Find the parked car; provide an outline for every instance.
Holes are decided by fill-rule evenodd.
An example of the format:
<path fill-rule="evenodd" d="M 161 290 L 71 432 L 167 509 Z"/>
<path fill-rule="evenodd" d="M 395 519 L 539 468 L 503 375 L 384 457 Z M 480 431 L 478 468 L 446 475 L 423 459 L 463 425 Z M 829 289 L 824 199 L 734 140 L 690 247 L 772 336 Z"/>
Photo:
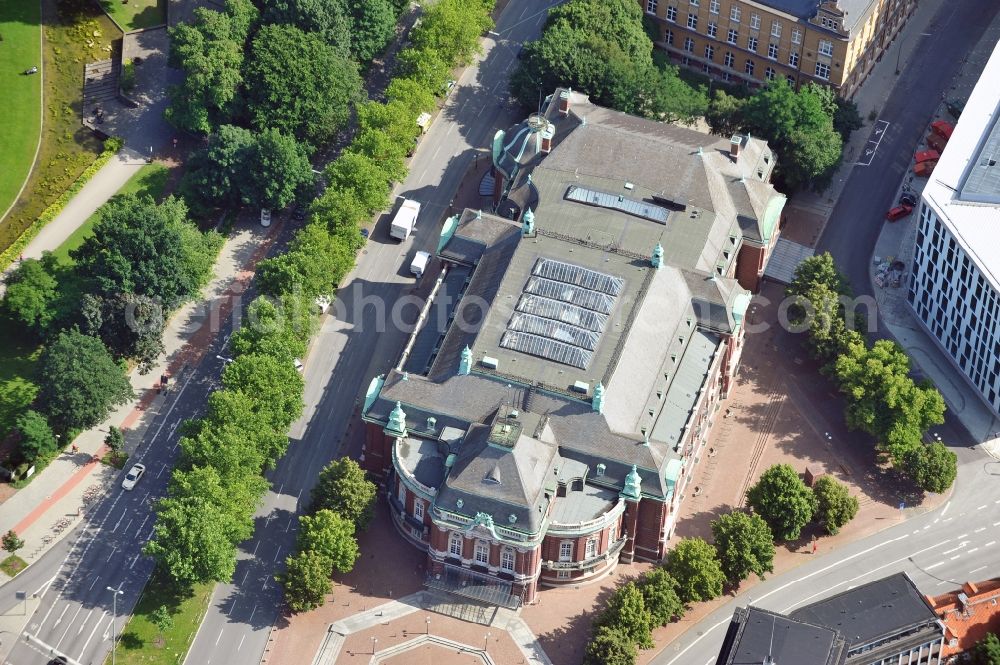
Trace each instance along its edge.
<path fill-rule="evenodd" d="M 271 209 L 261 209 L 260 218 L 260 222 L 263 227 L 269 227 L 271 224 Z"/>
<path fill-rule="evenodd" d="M 295 358 L 293 362 L 295 368 L 298 372 L 302 372 L 304 370 L 304 366 L 302 362 L 299 358 Z"/>
<path fill-rule="evenodd" d="M 138 463 L 133 465 L 126 475 L 122 483 L 122 488 L 125 490 L 132 490 L 144 474 L 147 468 L 141 463 Z"/>
<path fill-rule="evenodd" d="M 947 144 L 947 139 L 935 133 L 930 133 L 926 138 L 927 143 L 932 149 L 942 152 Z"/>
<path fill-rule="evenodd" d="M 927 161 L 936 161 L 940 159 L 940 152 L 929 148 L 928 150 L 920 151 L 915 154 L 915 161 L 919 163 Z"/>
<path fill-rule="evenodd" d="M 886 219 L 890 222 L 894 222 L 907 216 L 912 213 L 913 209 L 912 205 L 905 204 L 894 207 L 887 212 Z"/>
<path fill-rule="evenodd" d="M 936 161 L 925 161 L 915 165 L 913 169 L 914 174 L 919 177 L 928 177 L 933 171 L 937 163 Z"/>
<path fill-rule="evenodd" d="M 298 205 L 294 209 L 292 214 L 293 220 L 300 221 L 304 220 L 307 214 L 307 210 L 305 206 Z"/>
<path fill-rule="evenodd" d="M 931 123 L 931 130 L 946 140 L 949 140 L 954 130 L 954 126 L 949 122 L 943 120 L 939 120 Z"/>
<path fill-rule="evenodd" d="M 367 240 L 368 239 L 370 235 L 370 231 L 366 228 L 362 228 L 361 230 L 360 228 L 360 235 L 361 235 L 363 239 Z"/>
<path fill-rule="evenodd" d="M 431 255 L 425 251 L 417 251 L 411 263 L 410 268 L 410 272 L 418 279 L 422 276 L 427 267 Z"/>
<path fill-rule="evenodd" d="M 917 197 L 915 193 L 907 192 L 902 194 L 899 201 L 899 205 L 908 205 L 912 207 L 916 207 L 917 203 Z"/>

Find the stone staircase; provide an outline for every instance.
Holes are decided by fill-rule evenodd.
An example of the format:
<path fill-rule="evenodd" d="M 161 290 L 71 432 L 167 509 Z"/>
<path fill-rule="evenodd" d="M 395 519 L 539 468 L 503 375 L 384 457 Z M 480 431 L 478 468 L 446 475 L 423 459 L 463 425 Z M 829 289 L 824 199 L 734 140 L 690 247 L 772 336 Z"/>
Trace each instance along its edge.
<path fill-rule="evenodd" d="M 495 177 L 488 171 L 483 177 L 479 185 L 479 192 L 480 196 L 491 196 L 494 194 L 495 184 Z"/>
<path fill-rule="evenodd" d="M 83 116 L 86 124 L 93 120 L 94 109 L 99 106 L 103 106 L 117 98 L 119 85 L 118 76 L 118 68 L 112 59 L 85 64 L 83 94 Z"/>
<path fill-rule="evenodd" d="M 492 624 L 498 608 L 470 602 L 465 602 L 449 599 L 436 595 L 427 607 L 429 611 L 439 614 L 452 617 L 464 621 L 488 626 Z"/>

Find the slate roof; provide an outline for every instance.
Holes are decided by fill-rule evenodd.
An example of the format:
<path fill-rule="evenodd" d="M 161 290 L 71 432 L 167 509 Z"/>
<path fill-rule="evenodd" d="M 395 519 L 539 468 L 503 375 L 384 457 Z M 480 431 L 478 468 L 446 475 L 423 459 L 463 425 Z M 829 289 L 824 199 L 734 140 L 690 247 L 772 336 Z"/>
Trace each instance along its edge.
<path fill-rule="evenodd" d="M 490 427 L 476 424 L 470 429 L 460 446 L 457 458 L 436 499 L 436 505 L 445 510 L 470 516 L 481 512 L 491 515 L 497 525 L 537 534 L 547 513 L 549 500 L 544 493 L 547 488 L 554 494 L 558 456 L 556 447 L 548 445 L 522 434 L 511 449 L 489 444 Z"/>
<path fill-rule="evenodd" d="M 842 665 L 846 658 L 844 638 L 835 630 L 826 627 L 792 619 L 776 613 L 754 607 L 739 608 L 735 611 L 720 653 L 715 665 L 760 665 L 769 661 L 778 665 Z"/>
<path fill-rule="evenodd" d="M 906 574 L 901 572 L 854 588 L 803 607 L 790 613 L 790 618 L 825 626 L 840 631 L 844 636 L 850 650 L 879 641 L 887 637 L 911 630 L 923 625 L 936 622 L 937 617 L 929 603 Z"/>

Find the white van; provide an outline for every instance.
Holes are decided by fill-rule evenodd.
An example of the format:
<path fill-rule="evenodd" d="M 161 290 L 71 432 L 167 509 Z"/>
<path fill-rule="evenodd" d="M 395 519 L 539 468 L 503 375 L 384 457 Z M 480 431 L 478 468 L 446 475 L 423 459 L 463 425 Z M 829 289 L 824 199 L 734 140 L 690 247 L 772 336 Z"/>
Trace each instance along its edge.
<path fill-rule="evenodd" d="M 411 262 L 410 271 L 418 280 L 425 271 L 430 258 L 430 253 L 423 251 L 418 251 L 414 257 L 413 261 Z"/>

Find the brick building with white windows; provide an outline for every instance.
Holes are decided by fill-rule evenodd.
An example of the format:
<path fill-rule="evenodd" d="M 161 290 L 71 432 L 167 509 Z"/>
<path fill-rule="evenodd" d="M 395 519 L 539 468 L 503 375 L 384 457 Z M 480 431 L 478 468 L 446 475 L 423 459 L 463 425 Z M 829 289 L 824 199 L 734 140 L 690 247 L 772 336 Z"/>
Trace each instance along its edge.
<path fill-rule="evenodd" d="M 468 210 L 445 221 L 436 254 L 443 268 L 398 367 L 372 380 L 362 412 L 367 427 L 363 466 L 384 480 L 395 523 L 404 537 L 428 553 L 428 586 L 486 603 L 513 606 L 535 599 L 539 585 L 575 584 L 599 579 L 623 560 L 661 560 L 694 467 L 703 455 L 707 435 L 738 368 L 744 333 L 743 317 L 775 240 L 785 199 L 768 184 L 775 160 L 764 141 L 743 136 L 724 139 L 599 108 L 581 94 L 559 89 L 537 114 L 493 139 L 494 213 Z"/>
<path fill-rule="evenodd" d="M 834 87 L 843 97 L 850 97 L 856 92 L 878 60 L 882 57 L 916 6 L 916 0 L 700 0 L 638 0 L 644 11 L 654 20 L 660 32 L 656 44 L 667 52 L 673 61 L 722 80 L 758 86 L 778 78 L 786 78 L 795 88 L 810 81 Z"/>

